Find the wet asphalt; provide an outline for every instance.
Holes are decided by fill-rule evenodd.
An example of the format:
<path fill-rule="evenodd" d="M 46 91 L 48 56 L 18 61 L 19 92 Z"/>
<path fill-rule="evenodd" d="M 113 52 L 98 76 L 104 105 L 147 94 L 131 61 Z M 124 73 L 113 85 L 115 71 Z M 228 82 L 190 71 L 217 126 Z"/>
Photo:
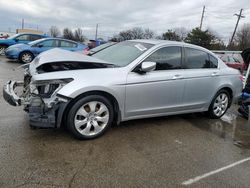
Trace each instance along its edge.
<path fill-rule="evenodd" d="M 227 113 L 219 120 L 208 119 L 202 114 L 191 114 L 148 119 L 125 122 L 118 126 L 113 127 L 102 137 L 94 140 L 86 141 L 77 141 L 64 129 L 55 130 L 51 129 L 44 129 L 34 130 L 30 129 L 27 114 L 19 107 L 12 107 L 5 102 L 0 91 L 0 187 L 42 188 L 61 187 L 165 187 L 224 187 L 228 188 L 235 187 L 250 187 L 250 160 L 200 180 L 188 186 L 181 185 L 183 182 L 190 179 L 231 164 L 240 160 L 250 157 L 250 129 L 247 125 L 247 121 L 238 115 L 236 105 L 232 106 Z M 9 61 L 0 56 L 0 89 L 8 79 L 22 79 L 22 70 L 13 70 L 21 64 Z"/>

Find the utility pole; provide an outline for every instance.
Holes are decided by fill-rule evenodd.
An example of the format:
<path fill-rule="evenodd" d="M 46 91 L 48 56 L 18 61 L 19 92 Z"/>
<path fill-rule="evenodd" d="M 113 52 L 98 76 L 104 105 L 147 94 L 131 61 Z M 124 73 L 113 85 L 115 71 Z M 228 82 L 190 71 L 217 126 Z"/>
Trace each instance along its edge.
<path fill-rule="evenodd" d="M 24 19 L 22 19 L 22 29 L 24 29 Z"/>
<path fill-rule="evenodd" d="M 246 17 L 242 15 L 243 8 L 242 10 L 241 8 L 240 13 L 241 14 L 233 14 L 236 15 L 238 17 L 234 31 L 230 42 L 229 45 L 231 45 L 233 41 L 235 34 L 237 30 L 238 25 L 241 18 L 245 18 Z"/>
<path fill-rule="evenodd" d="M 97 42 L 98 29 L 98 22 L 96 25 L 96 30 L 95 39 Z"/>
<path fill-rule="evenodd" d="M 201 16 L 200 29 L 201 31 L 202 27 L 204 16 L 205 10 L 205 6 L 203 6 L 202 17 Z"/>

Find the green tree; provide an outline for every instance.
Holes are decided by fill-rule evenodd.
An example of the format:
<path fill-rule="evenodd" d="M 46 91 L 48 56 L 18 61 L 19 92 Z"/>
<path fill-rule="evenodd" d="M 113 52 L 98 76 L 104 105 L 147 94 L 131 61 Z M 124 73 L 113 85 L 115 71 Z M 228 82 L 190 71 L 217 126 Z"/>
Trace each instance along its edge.
<path fill-rule="evenodd" d="M 168 30 L 168 31 L 162 34 L 162 38 L 165 40 L 177 41 L 181 41 L 181 37 L 174 31 L 172 30 Z"/>
<path fill-rule="evenodd" d="M 194 28 L 191 32 L 189 32 L 185 40 L 185 42 L 193 44 L 200 46 L 201 46 L 208 49 L 212 49 L 212 45 L 217 38 L 212 33 L 207 30 L 203 31 L 198 28 Z"/>

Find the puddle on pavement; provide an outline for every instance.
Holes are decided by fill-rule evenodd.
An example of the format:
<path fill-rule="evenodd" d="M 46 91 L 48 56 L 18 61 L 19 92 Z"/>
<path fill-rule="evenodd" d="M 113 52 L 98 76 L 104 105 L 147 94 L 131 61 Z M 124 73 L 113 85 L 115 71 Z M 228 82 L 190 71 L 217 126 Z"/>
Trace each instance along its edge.
<path fill-rule="evenodd" d="M 249 122 L 238 114 L 237 110 L 236 106 L 232 108 L 228 110 L 228 111 L 222 118 L 218 119 L 211 119 L 207 118 L 203 115 L 197 114 L 187 115 L 183 116 L 184 119 L 188 121 L 193 125 L 203 130 L 205 130 L 211 132 L 219 137 L 223 139 L 231 140 L 233 144 L 239 147 L 247 149 L 250 149 L 250 120 Z"/>

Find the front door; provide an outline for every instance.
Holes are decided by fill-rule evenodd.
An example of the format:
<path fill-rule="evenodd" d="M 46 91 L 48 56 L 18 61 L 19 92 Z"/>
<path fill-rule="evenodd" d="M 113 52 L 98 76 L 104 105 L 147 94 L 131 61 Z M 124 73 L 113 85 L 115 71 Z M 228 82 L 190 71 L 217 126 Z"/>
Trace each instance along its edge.
<path fill-rule="evenodd" d="M 185 85 L 185 80 L 183 76 L 185 71 L 182 67 L 182 48 L 178 46 L 174 47 L 164 47 L 154 52 L 148 57 L 143 62 L 149 61 L 156 62 L 157 65 L 155 70 L 144 74 L 140 74 L 132 71 L 128 74 L 127 81 L 126 92 L 125 113 L 125 117 L 128 119 L 138 116 L 144 116 L 164 114 L 173 112 L 181 110 L 182 106 L 183 93 Z"/>

